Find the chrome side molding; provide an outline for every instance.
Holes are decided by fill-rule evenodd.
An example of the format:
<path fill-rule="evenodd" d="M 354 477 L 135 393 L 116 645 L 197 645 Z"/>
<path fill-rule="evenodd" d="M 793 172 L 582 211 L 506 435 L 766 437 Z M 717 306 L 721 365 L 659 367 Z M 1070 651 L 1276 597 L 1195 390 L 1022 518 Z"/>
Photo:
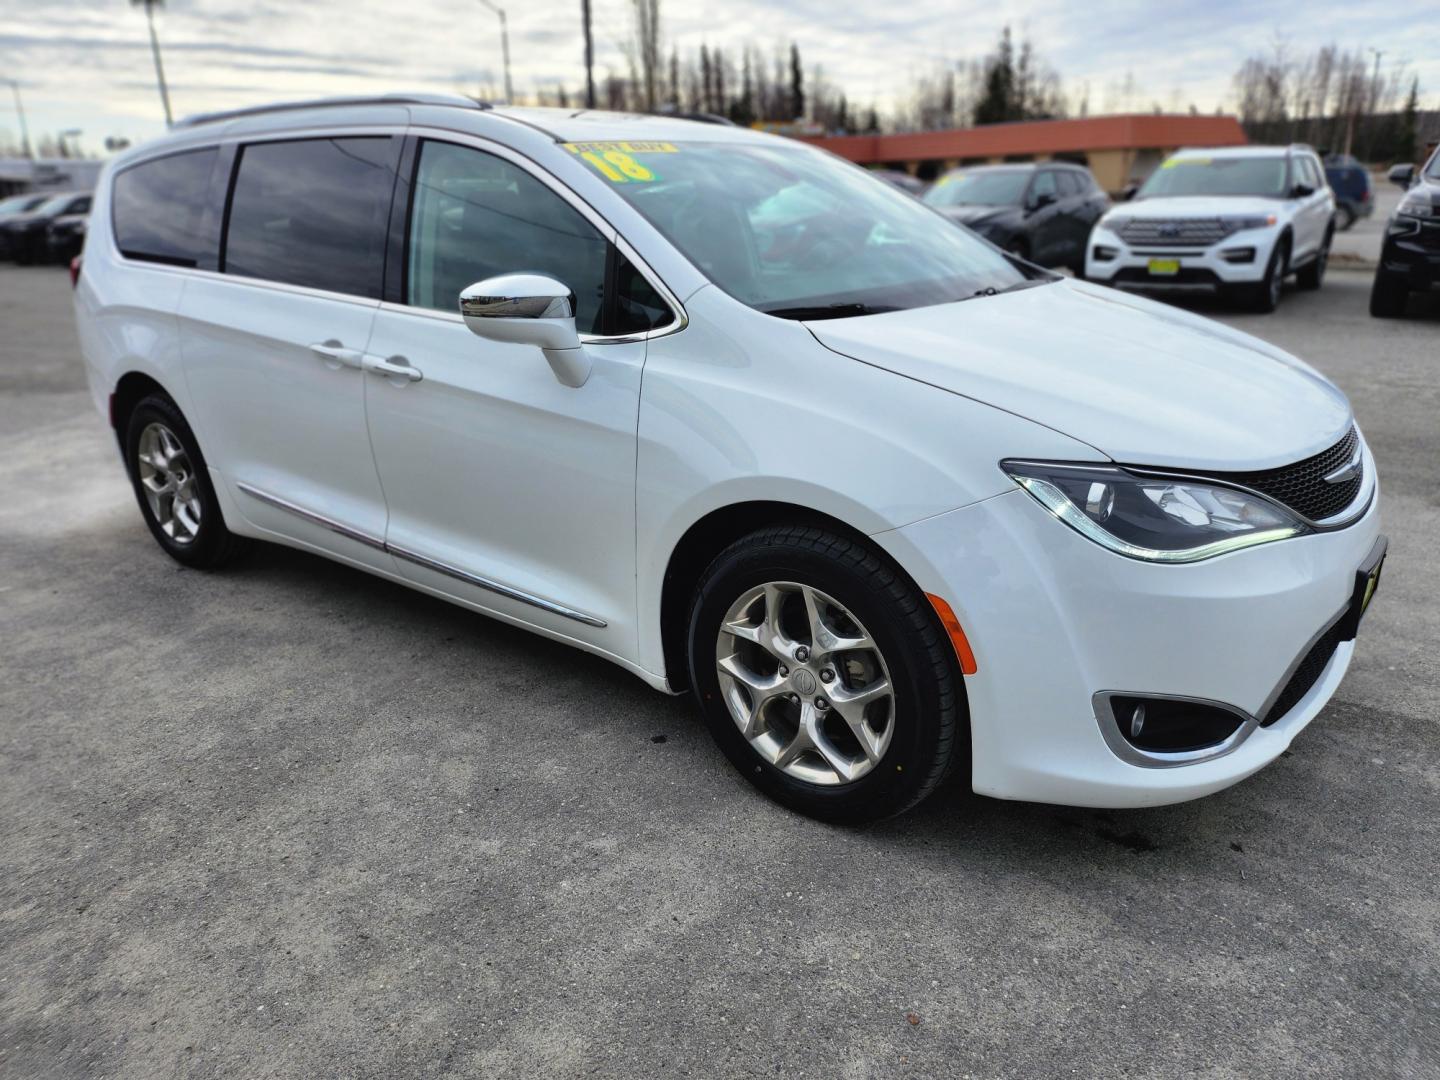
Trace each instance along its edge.
<path fill-rule="evenodd" d="M 236 481 L 236 488 L 251 497 L 376 550 L 386 552 L 397 558 L 489 591 L 496 594 L 593 627 L 604 628 L 609 624 L 598 617 L 483 576 L 474 574 L 416 552 L 389 544 L 379 538 L 240 481 Z"/>

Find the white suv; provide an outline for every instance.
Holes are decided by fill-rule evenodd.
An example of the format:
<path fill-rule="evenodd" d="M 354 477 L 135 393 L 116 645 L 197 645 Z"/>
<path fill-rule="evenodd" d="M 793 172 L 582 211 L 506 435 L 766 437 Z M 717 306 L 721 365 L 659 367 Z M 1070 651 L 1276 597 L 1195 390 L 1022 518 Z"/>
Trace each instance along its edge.
<path fill-rule="evenodd" d="M 1112 209 L 1097 224 L 1090 237 L 1085 273 L 1088 280 L 1127 289 L 1224 291 L 1257 311 L 1272 311 L 1279 302 L 1283 279 L 1293 274 L 1300 288 L 1318 289 L 1322 283 L 1335 227 L 1335 201 L 1318 157 L 1306 146 L 1184 150 L 1167 159 L 1128 202 Z"/>
<path fill-rule="evenodd" d="M 93 397 L 110 420 L 143 517 L 162 549 L 188 566 L 217 567 L 255 538 L 306 549 L 608 658 L 661 691 L 692 691 L 716 740 L 748 779 L 790 807 L 852 822 L 901 812 L 958 770 L 979 793 L 1112 808 L 1171 802 L 1223 789 L 1277 757 L 1322 708 L 1342 678 L 1383 557 L 1375 468 L 1344 395 L 1301 361 L 1248 336 L 1152 302 L 1058 277 L 1006 255 L 856 167 L 796 141 L 685 121 L 410 97 L 283 107 L 193 120 L 108 166 L 99 188 L 75 295 L 78 324 Z"/>

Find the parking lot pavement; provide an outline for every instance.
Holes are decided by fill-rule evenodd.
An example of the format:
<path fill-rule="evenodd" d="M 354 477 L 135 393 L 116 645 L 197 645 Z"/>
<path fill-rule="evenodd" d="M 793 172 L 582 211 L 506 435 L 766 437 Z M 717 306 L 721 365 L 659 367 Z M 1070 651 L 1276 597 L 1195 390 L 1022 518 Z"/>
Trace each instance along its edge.
<path fill-rule="evenodd" d="M 825 827 L 770 805 L 729 768 L 683 699 L 666 699 L 604 662 L 311 556 L 272 547 L 223 574 L 188 572 L 164 557 L 143 528 L 106 431 L 84 394 L 64 271 L 0 269 L 0 1074 L 6 1077 L 637 1076 L 1435 1076 L 1440 1073 L 1440 896 L 1435 822 L 1440 803 L 1440 617 L 1437 613 L 1440 303 L 1429 300 L 1406 322 L 1367 318 L 1368 275 L 1333 273 L 1321 294 L 1288 294 L 1276 316 L 1217 315 L 1305 356 L 1348 391 L 1382 468 L 1392 559 L 1340 695 L 1282 759 L 1235 789 L 1196 803 L 1147 811 L 1099 812 L 984 800 L 950 789 L 904 818 L 859 832 Z"/>

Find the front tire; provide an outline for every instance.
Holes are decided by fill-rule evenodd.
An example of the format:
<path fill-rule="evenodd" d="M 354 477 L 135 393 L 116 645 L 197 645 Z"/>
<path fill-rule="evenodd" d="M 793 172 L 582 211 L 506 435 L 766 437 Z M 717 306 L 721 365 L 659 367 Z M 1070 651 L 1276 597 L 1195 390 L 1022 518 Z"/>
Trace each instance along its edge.
<path fill-rule="evenodd" d="M 899 571 L 862 543 L 816 527 L 780 526 L 758 531 L 728 546 L 703 573 L 690 609 L 688 651 L 692 686 L 711 734 L 733 764 L 760 790 L 791 809 L 827 821 L 854 825 L 896 815 L 915 805 L 939 786 L 968 747 L 967 712 L 954 651 L 927 598 Z"/>
<path fill-rule="evenodd" d="M 195 568 L 217 568 L 245 552 L 250 542 L 228 531 L 199 444 L 179 408 L 165 395 L 153 394 L 141 400 L 128 417 L 124 440 L 125 461 L 142 515 L 158 544 L 176 561 Z"/>
<path fill-rule="evenodd" d="M 1387 273 L 1382 269 L 1377 271 L 1372 287 L 1369 305 L 1370 315 L 1377 318 L 1396 318 L 1402 316 L 1405 312 L 1409 291 L 1403 278 Z"/>
<path fill-rule="evenodd" d="M 1283 281 L 1288 269 L 1289 246 L 1287 240 L 1280 240 L 1273 251 L 1264 277 L 1261 282 L 1252 287 L 1249 299 L 1249 308 L 1259 313 L 1271 313 L 1279 306 Z"/>
<path fill-rule="evenodd" d="M 1328 264 L 1328 258 L 1333 239 L 1333 231 L 1327 231 L 1321 248 L 1313 261 L 1295 274 L 1298 288 L 1311 291 L 1317 290 L 1321 287 Z"/>

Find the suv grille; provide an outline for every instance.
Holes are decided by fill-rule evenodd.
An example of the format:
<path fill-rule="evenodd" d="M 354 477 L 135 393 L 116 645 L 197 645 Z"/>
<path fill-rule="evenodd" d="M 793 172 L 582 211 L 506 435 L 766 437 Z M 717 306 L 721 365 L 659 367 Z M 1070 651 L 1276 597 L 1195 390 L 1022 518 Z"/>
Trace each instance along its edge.
<path fill-rule="evenodd" d="M 1340 643 L 1342 619 L 1319 638 L 1298 666 L 1276 700 L 1260 721 L 1261 725 L 1267 727 L 1281 719 L 1298 704 L 1313 687 L 1330 662 Z"/>
<path fill-rule="evenodd" d="M 1132 246 L 1177 247 L 1207 247 L 1224 239 L 1230 234 L 1230 230 L 1218 218 L 1129 219 L 1119 230 L 1120 237 Z"/>
<path fill-rule="evenodd" d="M 1325 482 L 1324 477 L 1352 460 L 1359 444 L 1358 431 L 1352 426 L 1343 438 L 1329 449 L 1295 464 L 1274 469 L 1251 472 L 1229 472 L 1212 474 L 1218 479 L 1254 489 L 1281 503 L 1310 521 L 1319 521 L 1341 513 L 1354 502 L 1361 488 L 1363 477 L 1363 465 L 1351 479 L 1336 483 Z"/>

